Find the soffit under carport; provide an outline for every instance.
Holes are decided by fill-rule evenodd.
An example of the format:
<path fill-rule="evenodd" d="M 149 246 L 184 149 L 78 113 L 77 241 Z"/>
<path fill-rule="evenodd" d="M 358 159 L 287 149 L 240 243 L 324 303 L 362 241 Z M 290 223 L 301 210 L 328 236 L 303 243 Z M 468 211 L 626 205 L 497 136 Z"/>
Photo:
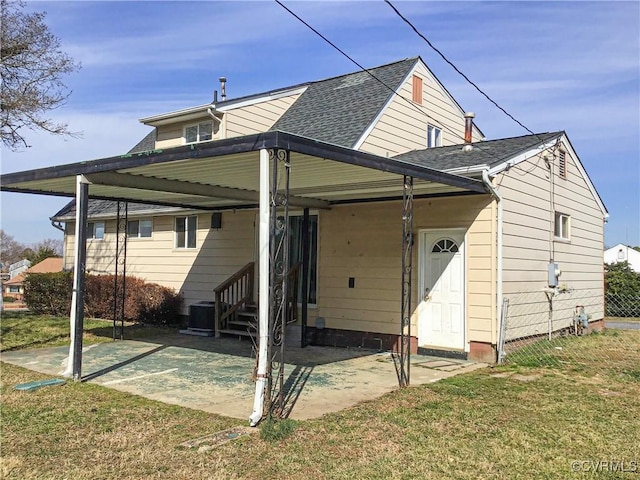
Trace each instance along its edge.
<path fill-rule="evenodd" d="M 103 184 L 91 184 L 90 196 L 97 198 L 118 199 L 191 208 L 213 209 L 256 204 L 259 183 L 259 148 L 280 148 L 290 150 L 290 193 L 293 197 L 292 205 L 321 206 L 336 202 L 367 200 L 402 195 L 402 173 L 414 176 L 414 194 L 434 194 L 464 192 L 484 192 L 484 186 L 479 181 L 447 174 L 408 162 L 400 162 L 279 132 L 268 133 L 190 146 L 62 166 L 57 169 L 46 169 L 7 175 L 2 178 L 2 190 L 8 190 L 71 196 L 75 193 L 75 174 L 82 174 Z"/>

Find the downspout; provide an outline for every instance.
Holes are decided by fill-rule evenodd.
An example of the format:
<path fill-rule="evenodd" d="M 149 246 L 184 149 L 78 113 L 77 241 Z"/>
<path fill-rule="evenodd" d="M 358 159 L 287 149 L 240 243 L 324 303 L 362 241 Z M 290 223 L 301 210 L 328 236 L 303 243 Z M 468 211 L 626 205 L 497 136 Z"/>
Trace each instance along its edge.
<path fill-rule="evenodd" d="M 214 121 L 218 122 L 221 138 L 225 138 L 224 132 L 222 132 L 222 119 L 216 116 L 211 107 L 209 107 L 208 109 L 207 107 L 207 112 L 211 117 Z M 212 134 L 213 136 L 213 131 Z"/>
<path fill-rule="evenodd" d="M 502 333 L 502 323 L 506 320 L 501 318 L 503 290 L 503 214 L 502 197 L 489 178 L 488 169 L 482 170 L 482 177 L 483 181 L 496 201 L 498 210 L 497 213 L 497 288 L 496 311 L 496 316 L 498 323 L 497 331 Z M 502 339 L 498 338 L 497 344 L 500 345 Z M 499 357 L 502 352 L 497 352 Z"/>
<path fill-rule="evenodd" d="M 51 223 L 52 226 L 57 229 L 63 232 L 62 258 L 63 271 L 65 269 L 66 261 L 66 229 L 62 226 L 62 222 L 56 221 L 52 219 L 50 219 Z"/>

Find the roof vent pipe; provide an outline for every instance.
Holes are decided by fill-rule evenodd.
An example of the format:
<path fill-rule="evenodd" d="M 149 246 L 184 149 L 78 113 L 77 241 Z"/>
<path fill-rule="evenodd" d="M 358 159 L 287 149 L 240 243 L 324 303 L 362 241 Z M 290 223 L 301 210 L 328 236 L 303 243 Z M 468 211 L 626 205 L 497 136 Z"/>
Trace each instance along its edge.
<path fill-rule="evenodd" d="M 464 114 L 465 122 L 465 130 L 464 139 L 465 143 L 462 150 L 465 152 L 469 152 L 473 150 L 472 139 L 473 119 L 476 115 L 472 112 L 468 112 Z"/>
<path fill-rule="evenodd" d="M 219 79 L 221 86 L 221 100 L 224 101 L 226 100 L 226 84 L 227 78 L 225 77 L 219 77 Z"/>
<path fill-rule="evenodd" d="M 472 139 L 473 119 L 475 118 L 475 114 L 472 112 L 468 112 L 464 114 L 465 122 L 465 131 L 464 140 L 466 144 L 470 144 L 472 143 Z"/>
<path fill-rule="evenodd" d="M 218 102 L 218 91 L 216 90 L 214 90 L 213 98 L 213 102 L 214 104 Z"/>

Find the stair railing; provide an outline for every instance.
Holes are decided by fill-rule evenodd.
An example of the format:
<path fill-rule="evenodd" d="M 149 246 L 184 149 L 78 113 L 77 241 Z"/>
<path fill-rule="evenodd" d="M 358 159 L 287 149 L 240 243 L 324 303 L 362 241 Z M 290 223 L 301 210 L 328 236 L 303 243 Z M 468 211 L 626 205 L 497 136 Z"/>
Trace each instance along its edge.
<path fill-rule="evenodd" d="M 223 329 L 227 328 L 229 319 L 234 317 L 237 311 L 247 303 L 253 301 L 254 277 L 254 262 L 250 262 L 243 267 L 214 289 L 215 298 L 216 322 L 216 333 Z"/>

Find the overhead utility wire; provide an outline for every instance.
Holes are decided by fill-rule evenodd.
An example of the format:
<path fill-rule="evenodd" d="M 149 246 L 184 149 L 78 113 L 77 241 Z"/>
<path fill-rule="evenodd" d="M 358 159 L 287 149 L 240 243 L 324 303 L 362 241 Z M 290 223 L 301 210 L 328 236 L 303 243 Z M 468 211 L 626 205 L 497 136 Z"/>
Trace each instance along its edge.
<path fill-rule="evenodd" d="M 381 80 L 368 69 L 364 67 L 354 59 L 327 38 L 321 33 L 294 12 L 285 5 L 279 0 L 274 0 L 278 4 L 317 35 L 357 66 L 363 71 L 369 74 L 374 79 L 389 90 L 394 94 L 404 100 L 420 113 L 428 118 L 428 119 L 433 120 L 429 115 L 420 108 L 413 102 L 399 94 L 396 90 L 389 86 Z M 448 132 L 461 139 L 464 140 L 463 136 L 443 125 L 443 129 L 447 130 Z M 487 157 L 492 159 L 491 155 L 476 143 L 474 147 L 484 152 Z"/>
<path fill-rule="evenodd" d="M 447 63 L 470 84 L 488 100 L 506 115 L 532 135 L 537 135 L 503 108 L 479 87 L 467 76 L 460 70 L 437 48 L 401 13 L 399 11 L 391 2 L 390 0 L 384 0 L 405 23 L 419 36 Z"/>

